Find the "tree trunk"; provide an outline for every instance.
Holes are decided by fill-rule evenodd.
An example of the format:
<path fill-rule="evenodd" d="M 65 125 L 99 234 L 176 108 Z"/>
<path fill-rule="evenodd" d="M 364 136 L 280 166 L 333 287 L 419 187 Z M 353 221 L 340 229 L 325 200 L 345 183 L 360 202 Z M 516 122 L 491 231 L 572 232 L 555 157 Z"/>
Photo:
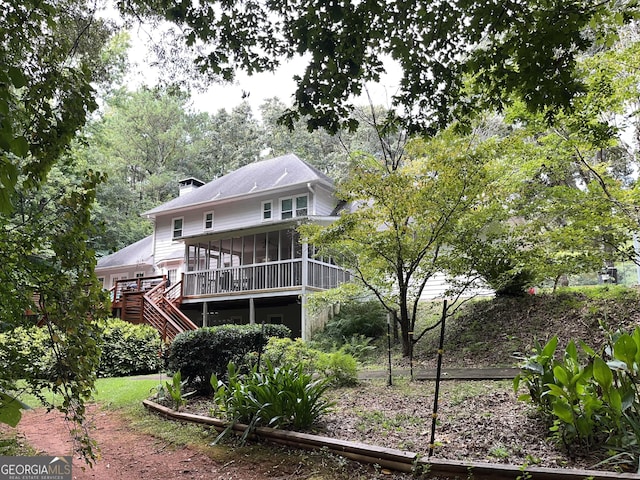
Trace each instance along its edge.
<path fill-rule="evenodd" d="M 403 357 L 409 358 L 411 354 L 412 342 L 411 337 L 409 334 L 409 330 L 408 325 L 406 328 L 404 327 L 401 328 L 402 340 L 402 347 Z"/>

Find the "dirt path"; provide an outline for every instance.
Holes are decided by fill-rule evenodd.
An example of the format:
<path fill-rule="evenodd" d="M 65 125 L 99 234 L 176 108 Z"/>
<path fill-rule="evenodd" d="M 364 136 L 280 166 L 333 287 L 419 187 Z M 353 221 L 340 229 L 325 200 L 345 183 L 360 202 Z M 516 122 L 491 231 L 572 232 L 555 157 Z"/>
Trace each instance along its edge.
<path fill-rule="evenodd" d="M 26 412 L 18 427 L 20 433 L 39 453 L 51 455 L 73 455 L 73 478 L 79 480 L 135 480 L 164 478 L 169 479 L 218 479 L 261 480 L 267 477 L 249 465 L 223 465 L 214 461 L 202 453 L 183 447 L 176 449 L 152 436 L 137 433 L 128 428 L 124 419 L 112 411 L 104 411 L 96 407 L 92 407 L 89 414 L 92 436 L 100 447 L 100 458 L 93 468 L 87 467 L 78 455 L 74 455 L 73 446 L 68 427 L 62 415 L 56 412 L 46 413 L 45 409 Z"/>

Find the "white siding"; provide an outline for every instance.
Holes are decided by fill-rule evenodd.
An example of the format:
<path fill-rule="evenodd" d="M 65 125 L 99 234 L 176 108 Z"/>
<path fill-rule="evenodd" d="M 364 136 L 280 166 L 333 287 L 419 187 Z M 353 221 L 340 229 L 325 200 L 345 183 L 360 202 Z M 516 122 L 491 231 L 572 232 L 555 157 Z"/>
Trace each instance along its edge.
<path fill-rule="evenodd" d="M 450 286 L 446 276 L 441 273 L 437 273 L 428 280 L 422 293 L 421 298 L 423 300 L 430 300 L 443 297 L 446 291 Z M 484 296 L 491 296 L 495 293 L 488 288 L 480 286 L 476 288 L 470 288 L 464 293 L 463 297 Z"/>
<path fill-rule="evenodd" d="M 272 201 L 272 220 L 277 221 L 281 220 L 280 199 L 304 195 L 308 195 L 308 215 L 314 215 L 327 216 L 334 210 L 336 202 L 331 193 L 319 187 L 315 187 L 312 192 L 304 186 L 287 192 L 278 192 L 268 195 L 246 199 L 239 199 L 233 202 L 216 205 L 207 204 L 197 209 L 156 217 L 156 258 L 160 258 L 174 244 L 171 240 L 172 228 L 172 219 L 180 217 L 184 218 L 183 229 L 183 236 L 187 237 L 207 233 L 212 233 L 222 231 L 231 231 L 237 229 L 268 224 L 268 221 L 262 221 L 262 204 L 266 201 Z M 213 230 L 204 231 L 204 213 L 214 211 L 214 221 Z"/>
<path fill-rule="evenodd" d="M 173 227 L 172 223 L 172 219 L 177 217 L 177 214 L 164 217 L 158 217 L 156 221 L 154 234 L 155 238 L 154 258 L 156 262 L 162 259 L 167 258 L 177 245 L 182 243 L 172 239 L 172 231 Z M 185 215 L 185 222 L 183 225 L 183 235 L 187 219 Z"/>
<path fill-rule="evenodd" d="M 316 187 L 315 190 L 315 215 L 320 216 L 327 216 L 331 214 L 335 208 L 336 204 L 336 199 L 331 193 L 326 190 L 322 188 Z M 309 205 L 312 205 L 311 201 Z"/>

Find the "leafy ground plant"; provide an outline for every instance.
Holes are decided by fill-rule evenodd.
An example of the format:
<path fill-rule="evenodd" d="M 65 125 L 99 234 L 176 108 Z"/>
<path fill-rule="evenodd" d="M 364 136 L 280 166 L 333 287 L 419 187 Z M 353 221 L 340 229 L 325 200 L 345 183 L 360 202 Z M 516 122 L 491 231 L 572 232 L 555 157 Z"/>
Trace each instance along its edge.
<path fill-rule="evenodd" d="M 612 453 L 611 458 L 617 461 L 622 457 L 631 458 L 637 469 L 640 439 L 640 399 L 638 388 L 640 377 L 640 328 L 636 328 L 632 334 L 620 332 L 610 334 L 608 344 L 601 355 L 581 341 L 581 353 L 573 341 L 568 344 L 561 360 L 557 359 L 556 351 L 558 340 L 555 336 L 544 346 L 536 345 L 535 354 L 522 363 L 522 373 L 514 379 L 514 388 L 517 392 L 521 384 L 528 388 L 529 393 L 520 396 L 520 400 L 531 401 L 552 423 L 551 430 L 555 438 L 561 441 L 569 449 L 576 444 L 591 449 L 605 444 Z"/>
<path fill-rule="evenodd" d="M 162 402 L 165 401 L 169 401 L 176 410 L 182 409 L 187 403 L 189 397 L 194 395 L 197 391 L 186 392 L 184 391 L 187 384 L 187 380 L 182 380 L 180 370 L 172 376 L 171 381 L 165 381 L 164 384 L 157 385 L 157 399 Z"/>
<path fill-rule="evenodd" d="M 331 408 L 332 403 L 324 398 L 324 394 L 329 386 L 329 379 L 314 380 L 310 374 L 304 373 L 302 366 L 285 365 L 281 367 L 275 367 L 267 361 L 262 372 L 255 368 L 247 375 L 240 375 L 232 362 L 228 366 L 228 379 L 226 383 L 218 379 L 214 374 L 211 378 L 211 384 L 214 389 L 212 415 L 221 417 L 231 422 L 229 427 L 220 434 L 215 443 L 231 431 L 231 427 L 238 422 L 249 425 L 242 437 L 243 442 L 256 426 L 267 426 L 275 428 L 289 428 L 299 430 L 309 429 L 319 418 Z"/>

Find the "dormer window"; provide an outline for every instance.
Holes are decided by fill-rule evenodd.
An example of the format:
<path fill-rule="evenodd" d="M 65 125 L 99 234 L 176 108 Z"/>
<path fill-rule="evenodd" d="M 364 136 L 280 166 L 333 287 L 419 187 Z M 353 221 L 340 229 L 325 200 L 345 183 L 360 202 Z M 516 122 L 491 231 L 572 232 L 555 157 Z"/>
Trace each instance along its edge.
<path fill-rule="evenodd" d="M 262 219 L 263 221 L 267 221 L 272 219 L 272 202 L 270 201 L 264 201 L 266 202 L 262 202 Z"/>
<path fill-rule="evenodd" d="M 204 225 L 204 230 L 212 230 L 214 225 L 214 213 L 215 212 L 212 211 L 204 213 L 204 219 L 203 217 Z"/>
<path fill-rule="evenodd" d="M 173 219 L 172 224 L 173 225 L 172 230 L 172 238 L 175 239 L 179 238 L 183 236 L 183 223 L 184 219 L 181 217 L 182 218 L 177 218 Z"/>

